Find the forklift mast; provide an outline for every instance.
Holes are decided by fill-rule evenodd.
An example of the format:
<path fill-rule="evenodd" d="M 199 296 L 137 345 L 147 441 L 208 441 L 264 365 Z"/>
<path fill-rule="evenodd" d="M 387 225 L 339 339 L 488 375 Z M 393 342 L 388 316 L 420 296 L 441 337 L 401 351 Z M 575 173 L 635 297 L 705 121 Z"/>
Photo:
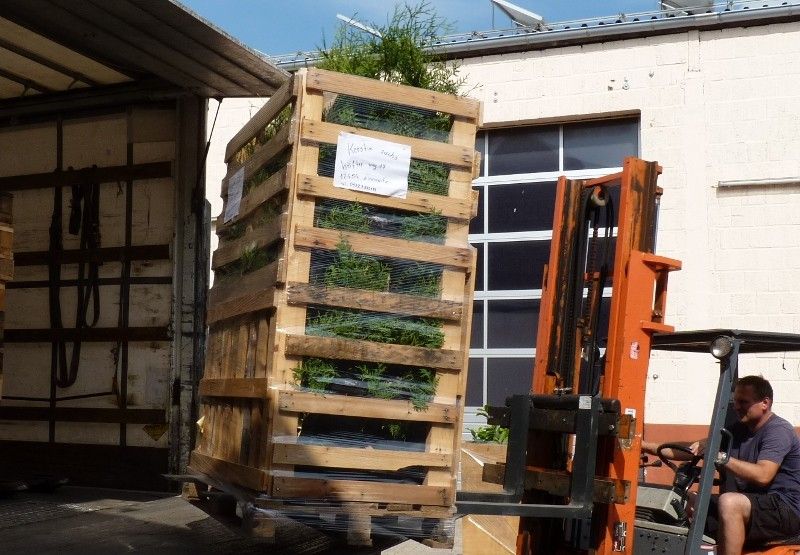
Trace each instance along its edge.
<path fill-rule="evenodd" d="M 521 517 L 517 548 L 518 554 L 570 552 L 592 549 L 599 553 L 633 552 L 627 533 L 633 534 L 644 416 L 646 381 L 652 333 L 674 331 L 664 323 L 668 271 L 680 269 L 681 262 L 654 255 L 660 189 L 656 182 L 661 170 L 656 163 L 627 157 L 622 172 L 587 181 L 559 178 L 550 257 L 543 284 L 532 391 L 540 405 L 547 397 L 578 396 L 578 409 L 587 405 L 586 399 L 600 398 L 599 408 L 613 406 L 619 417 L 613 435 L 601 429 L 596 439 L 596 455 L 593 475 L 585 476 L 587 468 L 576 467 L 575 453 L 588 439 L 545 430 L 529 432 L 526 466 L 567 472 L 575 479 L 589 480 L 590 490 L 598 489 L 591 482 L 610 484 L 616 493 L 615 502 L 595 504 L 589 519 L 566 521 Z M 603 291 L 609 284 L 612 289 L 607 329 L 602 326 Z M 552 496 L 529 494 L 555 502 Z M 618 203 L 618 218 L 613 212 Z"/>

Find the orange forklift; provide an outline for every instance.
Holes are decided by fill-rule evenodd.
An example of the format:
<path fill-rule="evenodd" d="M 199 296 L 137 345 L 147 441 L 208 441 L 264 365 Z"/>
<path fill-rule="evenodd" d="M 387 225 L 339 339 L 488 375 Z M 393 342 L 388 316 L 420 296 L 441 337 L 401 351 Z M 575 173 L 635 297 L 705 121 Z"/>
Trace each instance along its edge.
<path fill-rule="evenodd" d="M 551 251 L 544 278 L 531 394 L 510 396 L 505 407 L 489 407 L 490 423 L 509 427 L 507 458 L 499 473 L 487 466 L 483 474 L 502 477 L 503 493 L 459 492 L 457 513 L 520 516 L 516 555 L 573 553 L 694 554 L 713 552 L 714 540 L 702 535 L 714 481 L 714 465 L 701 465 L 699 456 L 678 467 L 661 457 L 676 473 L 671 487 L 640 483 L 644 463 L 641 450 L 648 365 L 651 349 L 711 353 L 721 364 L 706 453 L 713 459 L 727 440 L 724 424 L 737 374 L 739 353 L 800 351 L 800 335 L 732 330 L 710 330 L 676 333 L 664 320 L 669 272 L 680 269 L 681 262 L 654 254 L 659 201 L 662 193 L 656 182 L 661 169 L 656 163 L 627 157 L 620 173 L 589 180 L 559 179 Z M 800 553 L 800 537 L 791 542 L 765 547 L 757 553 L 779 555 Z M 696 483 L 698 496 L 693 519 L 687 519 L 687 493 Z M 603 291 L 611 286 L 608 328 L 602 330 Z"/>

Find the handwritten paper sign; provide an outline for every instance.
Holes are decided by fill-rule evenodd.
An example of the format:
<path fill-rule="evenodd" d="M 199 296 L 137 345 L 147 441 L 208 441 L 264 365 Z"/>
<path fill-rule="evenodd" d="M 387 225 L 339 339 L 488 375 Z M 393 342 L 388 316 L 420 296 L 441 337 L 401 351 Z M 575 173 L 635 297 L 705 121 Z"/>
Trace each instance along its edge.
<path fill-rule="evenodd" d="M 227 201 L 224 216 L 224 223 L 226 223 L 238 215 L 240 210 L 240 205 L 243 191 L 244 177 L 244 167 L 242 167 L 228 181 Z"/>
<path fill-rule="evenodd" d="M 347 189 L 391 197 L 406 198 L 411 155 L 411 150 L 409 146 L 349 133 L 341 132 L 338 137 L 334 176 L 334 186 Z"/>

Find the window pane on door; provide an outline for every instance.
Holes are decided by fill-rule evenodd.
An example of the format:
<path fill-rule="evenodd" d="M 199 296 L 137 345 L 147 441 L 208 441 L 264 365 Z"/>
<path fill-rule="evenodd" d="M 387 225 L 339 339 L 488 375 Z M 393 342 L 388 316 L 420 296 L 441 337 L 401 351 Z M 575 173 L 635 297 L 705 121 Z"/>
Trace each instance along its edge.
<path fill-rule="evenodd" d="M 638 155 L 638 137 L 639 125 L 637 120 L 620 120 L 570 124 L 563 126 L 564 170 L 576 170 L 596 168 L 608 168 L 622 166 L 624 157 Z"/>
<path fill-rule="evenodd" d="M 515 299 L 511 300 L 489 300 L 487 310 L 487 348 L 522 348 L 531 349 L 535 347 L 538 324 L 540 301 L 532 299 Z"/>
<path fill-rule="evenodd" d="M 485 176 L 485 169 L 486 151 L 485 147 L 486 141 L 486 134 L 483 132 L 481 132 L 476 135 L 476 143 L 475 150 L 479 152 L 480 157 L 479 161 L 480 165 L 480 169 L 479 176 Z"/>
<path fill-rule="evenodd" d="M 516 394 L 529 394 L 531 386 L 534 362 L 534 358 L 488 358 L 487 363 L 487 403 L 491 406 L 504 406 L 507 397 Z"/>
<path fill-rule="evenodd" d="M 484 406 L 483 393 L 483 358 L 470 358 L 469 361 L 466 391 L 466 399 L 465 401 L 467 406 Z"/>
<path fill-rule="evenodd" d="M 488 290 L 494 290 L 540 289 L 542 286 L 544 265 L 549 261 L 550 240 L 536 241 L 499 242 L 487 244 L 489 265 Z"/>
<path fill-rule="evenodd" d="M 484 187 L 475 187 L 479 194 L 478 203 L 478 211 L 476 217 L 470 221 L 469 230 L 470 234 L 484 234 L 484 218 L 483 195 L 485 194 Z"/>
<path fill-rule="evenodd" d="M 474 285 L 476 291 L 484 291 L 484 272 L 483 270 L 484 266 L 483 262 L 484 244 L 482 243 L 475 243 L 471 244 L 476 248 L 476 264 L 475 287 Z"/>
<path fill-rule="evenodd" d="M 498 185 L 488 188 L 488 198 L 490 210 L 488 232 L 494 233 L 547 230 L 552 229 L 556 187 L 556 182 L 544 182 L 546 183 Z"/>
<path fill-rule="evenodd" d="M 471 336 L 471 342 L 470 347 L 474 349 L 479 349 L 483 348 L 483 322 L 484 318 L 483 301 L 475 301 L 473 304 L 473 314 Z"/>
<path fill-rule="evenodd" d="M 488 172 L 489 176 L 498 175 L 558 171 L 559 167 L 559 126 L 538 126 L 532 127 L 500 130 L 489 132 L 488 139 Z"/>

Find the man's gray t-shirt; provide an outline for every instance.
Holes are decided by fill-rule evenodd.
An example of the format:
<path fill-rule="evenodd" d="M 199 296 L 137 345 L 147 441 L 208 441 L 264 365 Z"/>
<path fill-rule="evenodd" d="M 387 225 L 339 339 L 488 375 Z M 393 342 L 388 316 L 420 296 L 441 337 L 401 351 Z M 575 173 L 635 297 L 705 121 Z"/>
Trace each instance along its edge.
<path fill-rule="evenodd" d="M 785 501 L 800 515 L 800 440 L 791 423 L 777 415 L 773 414 L 762 427 L 752 433 L 744 424 L 737 423 L 732 427 L 733 441 L 730 451 L 731 456 L 740 460 L 752 463 L 762 460 L 772 461 L 780 465 L 778 472 L 770 485 L 762 488 L 738 478 L 734 478 L 738 492 L 744 493 L 775 493 Z"/>

